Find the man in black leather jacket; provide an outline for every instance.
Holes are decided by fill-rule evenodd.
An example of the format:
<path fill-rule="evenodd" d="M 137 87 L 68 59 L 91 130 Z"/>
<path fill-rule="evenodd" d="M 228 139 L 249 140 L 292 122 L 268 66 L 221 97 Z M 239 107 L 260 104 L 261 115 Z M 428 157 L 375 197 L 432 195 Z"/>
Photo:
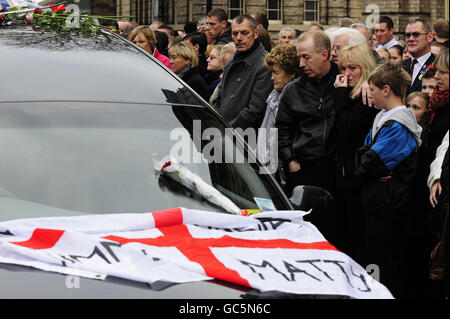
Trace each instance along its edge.
<path fill-rule="evenodd" d="M 287 182 L 286 194 L 290 195 L 291 189 L 297 185 L 311 185 L 325 188 L 332 193 L 334 186 L 334 166 L 333 161 L 335 153 L 336 136 L 333 132 L 335 117 L 335 111 L 333 105 L 334 82 L 339 71 L 337 65 L 329 59 L 331 46 L 328 36 L 322 31 L 311 31 L 301 35 L 298 40 L 297 51 L 300 58 L 300 66 L 303 74 L 286 87 L 281 98 L 276 124 L 279 133 L 279 155 L 284 165 Z"/>
<path fill-rule="evenodd" d="M 277 115 L 276 125 L 278 132 L 279 157 L 282 161 L 286 180 L 285 193 L 290 196 L 294 187 L 298 185 L 310 185 L 325 188 L 333 195 L 335 186 L 335 161 L 337 134 L 334 133 L 335 127 L 335 112 L 333 98 L 334 82 L 339 72 L 338 66 L 330 59 L 331 46 L 330 41 L 325 32 L 315 30 L 304 33 L 298 38 L 297 53 L 300 59 L 301 76 L 286 86 L 282 94 Z M 330 242 L 333 242 L 336 232 L 334 225 L 335 214 L 333 209 L 325 215 L 312 213 L 309 220 L 317 226 Z"/>

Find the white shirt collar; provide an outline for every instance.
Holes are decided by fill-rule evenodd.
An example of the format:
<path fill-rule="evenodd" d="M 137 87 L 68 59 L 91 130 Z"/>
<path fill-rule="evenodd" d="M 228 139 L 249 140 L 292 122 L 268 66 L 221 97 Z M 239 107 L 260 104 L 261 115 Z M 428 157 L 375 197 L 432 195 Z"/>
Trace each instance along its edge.
<path fill-rule="evenodd" d="M 393 46 L 399 43 L 396 39 L 394 35 L 393 38 L 388 42 L 383 45 L 383 47 L 387 49 L 387 50 L 391 48 Z"/>
<path fill-rule="evenodd" d="M 431 51 L 422 56 L 417 59 L 418 63 L 416 64 L 420 64 L 418 65 L 423 66 L 428 59 L 430 57 L 432 52 Z"/>
<path fill-rule="evenodd" d="M 417 61 L 417 62 L 414 66 L 414 68 L 412 76 L 412 80 L 411 85 L 412 85 L 416 78 L 419 74 L 423 66 L 431 55 L 432 52 L 431 51 L 416 59 Z M 412 59 L 414 59 L 413 57 Z"/>

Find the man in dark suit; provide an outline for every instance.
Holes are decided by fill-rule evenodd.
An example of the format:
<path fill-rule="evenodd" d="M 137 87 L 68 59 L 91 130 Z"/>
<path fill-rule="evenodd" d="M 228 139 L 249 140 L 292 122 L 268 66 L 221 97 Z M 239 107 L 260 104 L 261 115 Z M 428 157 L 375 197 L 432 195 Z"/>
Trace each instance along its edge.
<path fill-rule="evenodd" d="M 405 70 L 411 74 L 412 82 L 411 86 L 408 91 L 408 94 L 415 91 L 421 91 L 421 81 L 423 73 L 426 71 L 428 66 L 434 62 L 435 57 L 431 50 L 431 43 L 433 40 L 433 35 L 431 27 L 429 23 L 422 19 L 414 19 L 409 22 L 406 28 L 405 37 L 406 44 L 408 48 L 408 52 L 412 55 L 412 58 L 402 61 L 401 65 Z"/>

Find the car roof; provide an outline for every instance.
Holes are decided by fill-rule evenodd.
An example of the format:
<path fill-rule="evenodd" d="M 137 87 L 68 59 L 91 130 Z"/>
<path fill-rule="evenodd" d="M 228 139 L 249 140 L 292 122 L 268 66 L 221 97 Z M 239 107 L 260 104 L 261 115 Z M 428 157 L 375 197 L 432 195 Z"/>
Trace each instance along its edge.
<path fill-rule="evenodd" d="M 115 34 L 102 30 L 101 34 L 89 36 L 85 36 L 80 33 L 63 33 L 35 31 L 21 27 L 0 27 L 0 71 L 2 82 L 0 89 L 0 101 L 103 101 L 168 104 L 168 92 L 176 92 L 184 87 L 181 81 L 169 70 L 153 57 L 130 42 Z M 197 96 L 195 104 L 204 104 Z"/>

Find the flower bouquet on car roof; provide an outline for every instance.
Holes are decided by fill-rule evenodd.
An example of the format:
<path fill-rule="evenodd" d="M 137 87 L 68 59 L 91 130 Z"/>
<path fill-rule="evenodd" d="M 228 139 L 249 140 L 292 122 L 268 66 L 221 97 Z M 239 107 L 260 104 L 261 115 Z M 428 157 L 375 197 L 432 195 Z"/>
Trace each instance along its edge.
<path fill-rule="evenodd" d="M 79 7 L 73 3 L 65 7 L 64 3 L 55 4 L 51 3 L 47 5 L 41 5 L 42 1 L 30 0 L 0 0 L 1 7 L 0 12 L 0 25 L 22 25 L 37 31 L 74 32 L 80 32 L 87 35 L 92 34 L 99 34 L 103 28 L 100 24 L 98 19 L 118 21 L 129 17 L 107 16 L 97 16 L 85 14 L 81 14 Z"/>

